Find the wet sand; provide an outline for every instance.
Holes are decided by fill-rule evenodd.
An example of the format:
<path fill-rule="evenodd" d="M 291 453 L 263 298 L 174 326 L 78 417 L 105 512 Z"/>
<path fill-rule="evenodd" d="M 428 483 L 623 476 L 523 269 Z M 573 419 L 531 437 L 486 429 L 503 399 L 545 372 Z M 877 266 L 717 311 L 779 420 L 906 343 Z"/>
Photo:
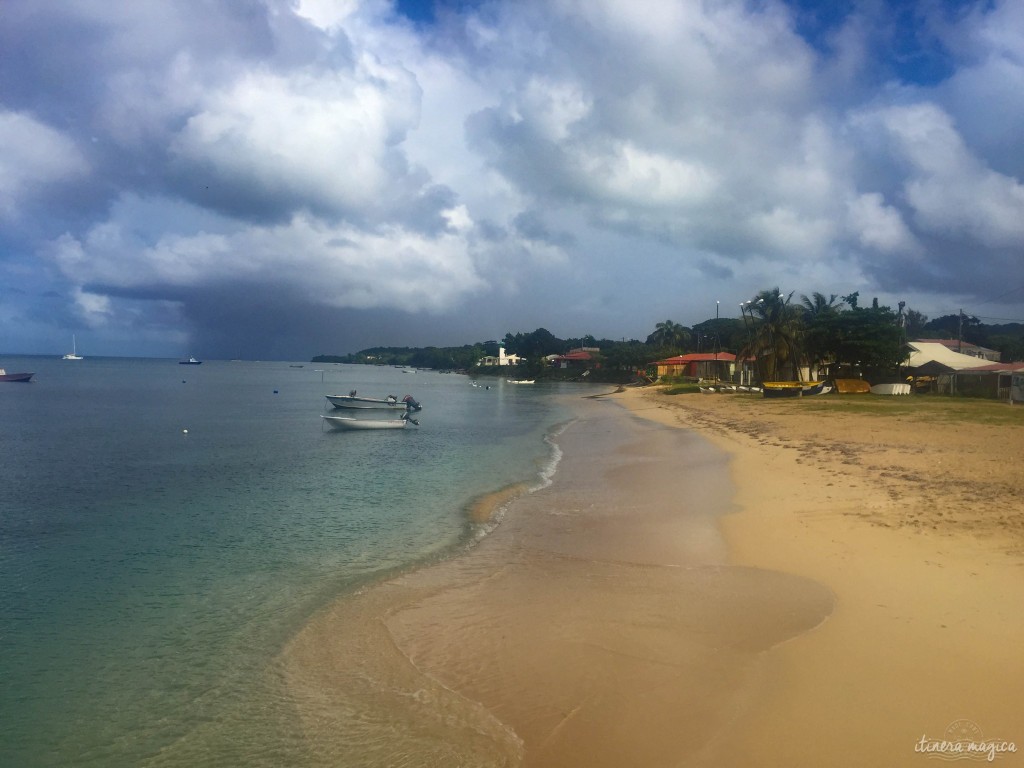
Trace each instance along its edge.
<path fill-rule="evenodd" d="M 550 486 L 524 494 L 517 488 L 496 495 L 502 523 L 462 556 L 385 581 L 335 605 L 311 622 L 284 651 L 281 670 L 306 732 L 311 765 L 454 765 L 599 766 L 718 765 L 740 724 L 750 723 L 777 673 L 772 651 L 820 627 L 834 608 L 831 588 L 800 574 L 735 562 L 719 525 L 736 508 L 727 453 L 696 434 L 638 418 L 610 399 L 582 400 L 579 418 L 556 439 L 564 454 Z"/>
<path fill-rule="evenodd" d="M 922 401 L 923 407 L 866 413 L 818 412 L 811 401 L 770 401 L 742 396 L 663 396 L 655 388 L 626 392 L 616 398 L 640 416 L 702 432 L 730 454 L 739 510 L 721 521 L 733 562 L 811 578 L 835 593 L 835 609 L 823 626 L 766 652 L 763 685 L 721 744 L 715 762 L 723 766 L 810 766 L 923 765 L 938 757 L 918 750 L 919 741 L 955 740 L 968 731 L 978 742 L 1012 743 L 1018 751 L 993 753 L 995 765 L 1024 765 L 1024 484 L 1024 408 L 1010 414 L 1008 423 L 986 423 L 992 414 L 984 404 L 971 405 L 966 416 L 950 417 L 948 403 Z"/>

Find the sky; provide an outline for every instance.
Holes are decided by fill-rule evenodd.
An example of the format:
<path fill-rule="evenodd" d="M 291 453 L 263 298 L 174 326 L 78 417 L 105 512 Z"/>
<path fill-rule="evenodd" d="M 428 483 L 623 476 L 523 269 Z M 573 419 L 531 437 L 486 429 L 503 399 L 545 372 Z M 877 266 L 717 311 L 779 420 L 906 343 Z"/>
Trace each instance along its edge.
<path fill-rule="evenodd" d="M 82 355 L 300 360 L 377 346 L 459 346 L 544 327 L 556 336 L 643 340 L 665 319 L 689 326 L 716 316 L 739 317 L 739 305 L 761 289 L 859 296 L 893 306 L 900 301 L 932 318 L 962 310 L 987 322 L 1024 321 L 1024 5 L 1020 0 L 392 0 L 5 0 L 0 7 L 0 353 L 63 354 L 75 339 Z"/>

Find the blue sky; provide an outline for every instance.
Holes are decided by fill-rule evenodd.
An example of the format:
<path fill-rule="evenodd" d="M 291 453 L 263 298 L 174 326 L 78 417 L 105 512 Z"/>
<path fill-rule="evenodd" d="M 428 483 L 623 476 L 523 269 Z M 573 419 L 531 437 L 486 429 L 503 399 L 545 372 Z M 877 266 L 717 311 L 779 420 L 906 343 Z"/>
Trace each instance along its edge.
<path fill-rule="evenodd" d="M 455 345 L 545 327 L 556 335 L 644 339 L 658 321 L 701 322 L 767 288 L 876 297 L 936 316 L 963 310 L 989 321 L 1024 319 L 1024 10 L 1022 2 L 738 0 L 712 2 L 612 0 L 261 0 L 114 4 L 101 0 L 38 0 L 5 4 L 0 20 L 0 299 L 0 352 L 62 354 L 74 333 L 85 354 L 281 358 L 351 352 L 370 345 Z"/>

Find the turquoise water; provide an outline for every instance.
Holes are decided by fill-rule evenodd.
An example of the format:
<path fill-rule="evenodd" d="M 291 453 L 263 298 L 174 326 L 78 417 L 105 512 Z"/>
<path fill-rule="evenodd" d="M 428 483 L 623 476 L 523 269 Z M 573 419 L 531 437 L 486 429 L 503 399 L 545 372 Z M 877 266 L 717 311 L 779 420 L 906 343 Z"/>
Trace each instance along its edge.
<path fill-rule="evenodd" d="M 31 384 L 0 383 L 0 421 L 4 434 L 0 482 L 0 764 L 22 766 L 303 765 L 302 742 L 277 683 L 275 661 L 282 647 L 322 606 L 385 574 L 458 551 L 480 534 L 467 521 L 465 505 L 476 496 L 516 482 L 536 482 L 553 460 L 545 435 L 570 415 L 567 394 L 580 394 L 574 387 L 518 386 L 490 379 L 491 389 L 470 386 L 468 377 L 382 367 L 209 361 L 200 366 L 179 366 L 176 361 L 90 358 L 82 361 L 5 357 L 8 371 L 35 370 Z M 413 394 L 423 405 L 417 430 L 348 433 L 324 430 L 319 414 L 332 412 L 323 396 L 353 390 L 369 396 Z"/>

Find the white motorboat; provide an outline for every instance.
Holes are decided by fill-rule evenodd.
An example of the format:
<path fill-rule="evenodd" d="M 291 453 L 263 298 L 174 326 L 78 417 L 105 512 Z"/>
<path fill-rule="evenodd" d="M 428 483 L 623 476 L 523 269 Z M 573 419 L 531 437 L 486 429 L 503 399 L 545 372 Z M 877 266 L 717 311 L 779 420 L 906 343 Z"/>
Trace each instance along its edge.
<path fill-rule="evenodd" d="M 357 395 L 355 389 L 348 395 L 325 395 L 326 399 L 336 408 L 369 409 L 403 410 L 408 411 L 419 411 L 422 407 L 410 394 L 399 400 L 395 395 L 390 395 L 383 399 L 362 397 Z"/>
<path fill-rule="evenodd" d="M 403 413 L 400 419 L 358 419 L 353 417 L 339 416 L 330 416 L 322 415 L 321 418 L 332 428 L 340 430 L 369 430 L 392 429 L 404 429 L 411 423 L 418 426 L 418 422 Z"/>
<path fill-rule="evenodd" d="M 0 368 L 0 382 L 6 381 L 9 382 L 29 382 L 34 373 L 28 372 L 7 373 L 4 368 Z"/>

